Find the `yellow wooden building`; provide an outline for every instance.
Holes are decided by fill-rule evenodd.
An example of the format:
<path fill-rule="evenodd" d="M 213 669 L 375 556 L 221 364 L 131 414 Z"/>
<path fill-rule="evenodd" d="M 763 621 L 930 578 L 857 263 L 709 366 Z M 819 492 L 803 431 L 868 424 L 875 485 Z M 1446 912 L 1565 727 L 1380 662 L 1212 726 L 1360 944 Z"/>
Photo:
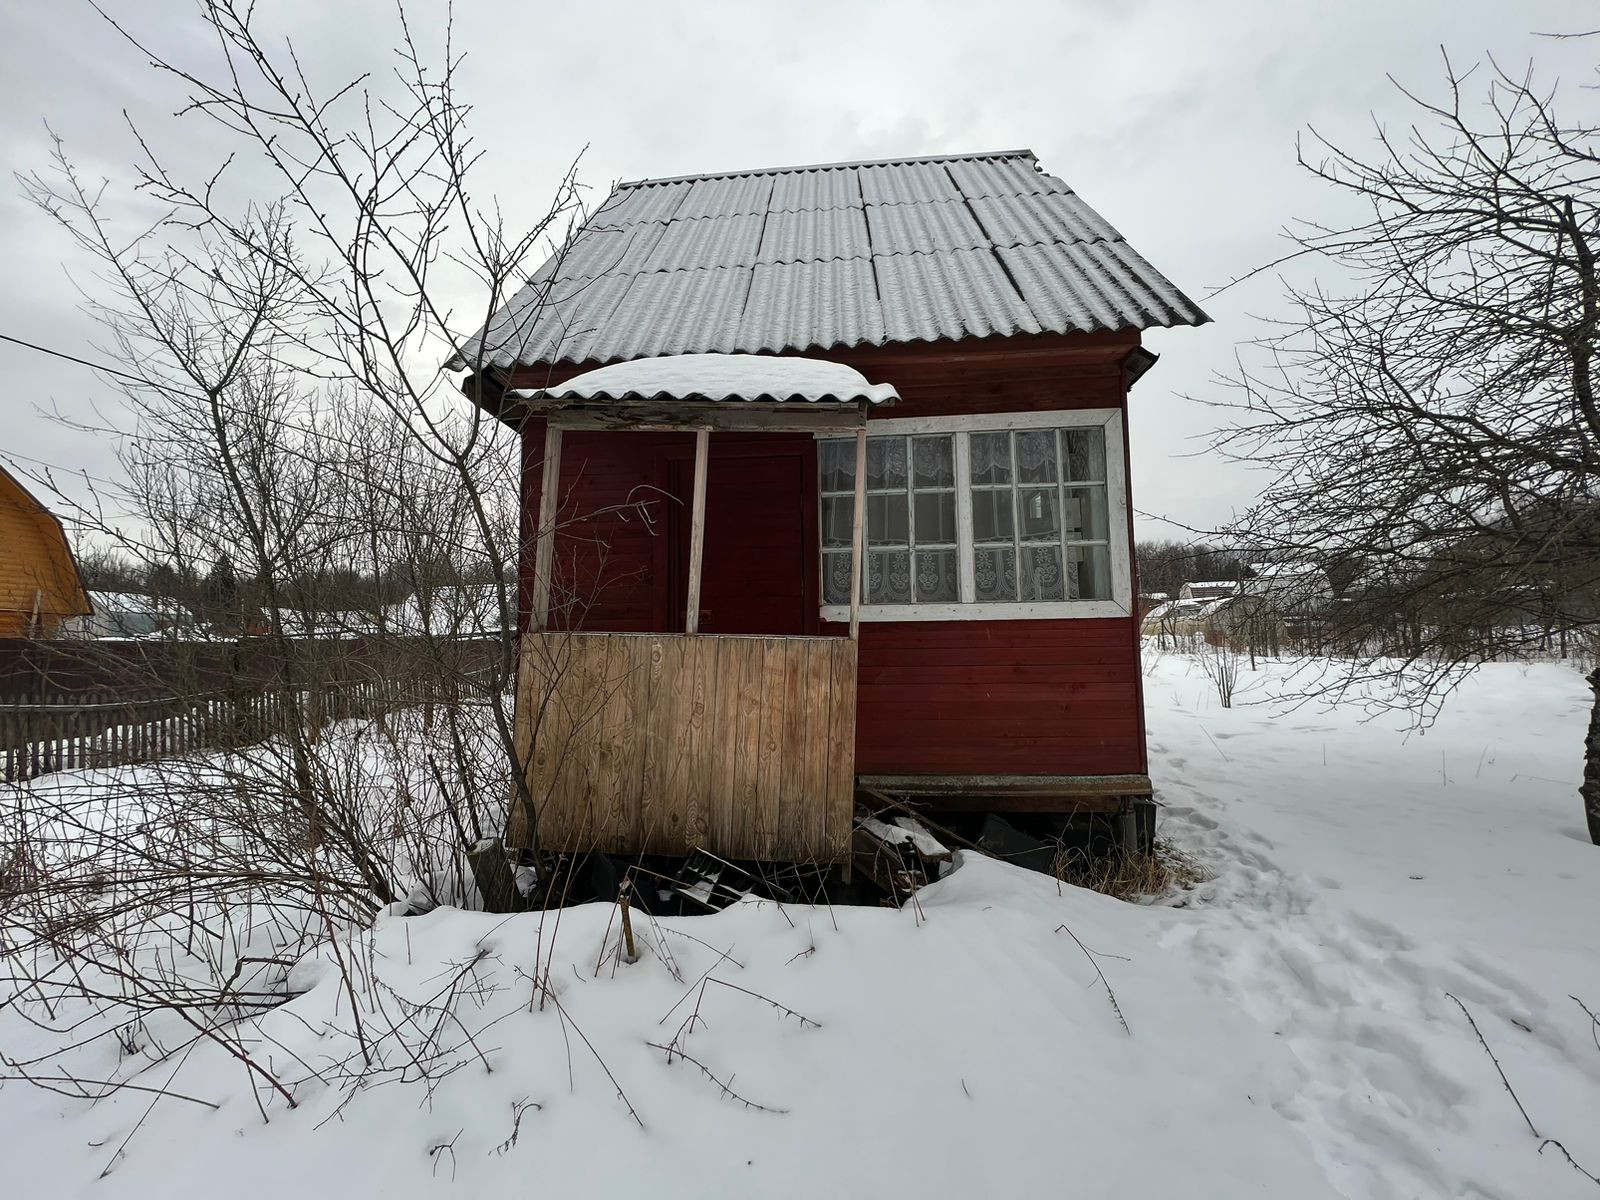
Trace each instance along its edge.
<path fill-rule="evenodd" d="M 0 466 L 0 638 L 52 637 L 64 618 L 89 614 L 92 610 L 61 522 L 10 473 Z"/>

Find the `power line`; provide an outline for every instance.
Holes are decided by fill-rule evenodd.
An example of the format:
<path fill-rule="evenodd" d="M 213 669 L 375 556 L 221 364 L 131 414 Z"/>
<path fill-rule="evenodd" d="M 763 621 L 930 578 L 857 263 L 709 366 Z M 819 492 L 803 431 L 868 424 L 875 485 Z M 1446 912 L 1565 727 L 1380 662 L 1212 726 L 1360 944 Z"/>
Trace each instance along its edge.
<path fill-rule="evenodd" d="M 0 333 L 0 340 L 11 343 L 54 357 L 75 363 L 97 371 L 149 386 L 151 380 L 99 364 L 66 352 L 27 341 L 4 333 Z M 206 399 L 201 393 L 185 393 L 195 399 Z"/>
<path fill-rule="evenodd" d="M 67 352 L 38 344 L 0 332 L 0 340 L 147 387 L 154 387 L 208 403 L 214 403 L 219 407 L 236 414 L 245 411 L 224 401 L 221 395 L 211 396 L 196 392 L 192 392 L 98 363 Z M 293 432 L 327 441 L 369 454 L 374 448 L 335 435 L 328 431 L 306 427 L 282 417 L 259 412 L 248 412 L 248 416 Z"/>
<path fill-rule="evenodd" d="M 90 474 L 81 467 L 49 461 L 10 450 L 0 452 L 0 459 L 4 460 L 30 463 L 47 471 L 64 473 L 112 488 L 123 488 L 127 486 L 126 481 L 118 481 L 102 476 Z"/>

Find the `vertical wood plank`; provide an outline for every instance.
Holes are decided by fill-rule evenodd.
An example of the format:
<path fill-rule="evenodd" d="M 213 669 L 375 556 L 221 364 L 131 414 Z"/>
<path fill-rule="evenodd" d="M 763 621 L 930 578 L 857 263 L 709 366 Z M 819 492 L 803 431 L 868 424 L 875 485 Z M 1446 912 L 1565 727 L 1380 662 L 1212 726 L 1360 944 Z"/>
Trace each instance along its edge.
<path fill-rule="evenodd" d="M 719 677 L 725 640 L 721 639 L 691 639 L 690 652 L 685 667 L 688 702 L 686 758 L 682 794 L 684 813 L 682 843 L 686 851 L 705 844 L 710 826 L 710 807 L 717 747 L 712 735 L 716 700 L 715 684 Z"/>
<path fill-rule="evenodd" d="M 778 817 L 775 856 L 783 860 L 804 861 L 811 856 L 804 844 L 804 815 L 806 806 L 804 762 L 807 742 L 805 690 L 808 642 L 797 639 L 788 639 L 781 642 L 783 653 L 783 682 L 780 695 L 778 715 L 781 733 L 778 790 L 777 795 Z"/>
<path fill-rule="evenodd" d="M 714 640 L 695 637 L 675 637 L 664 640 L 661 672 L 656 676 L 652 702 L 652 715 L 656 720 L 659 762 L 651 777 L 655 784 L 659 805 L 655 835 L 666 853 L 683 853 L 686 847 L 691 775 L 693 693 L 692 688 L 693 663 L 699 653 L 715 646 Z"/>
<path fill-rule="evenodd" d="M 708 844 L 726 855 L 732 853 L 726 848 L 735 845 L 738 837 L 738 787 L 737 755 L 745 739 L 742 683 L 752 646 L 759 649 L 759 642 L 745 638 L 720 639 L 719 673 L 714 684 L 715 718 L 708 753 L 712 761 L 707 834 Z"/>
<path fill-rule="evenodd" d="M 595 678 L 605 670 L 605 640 L 573 636 L 568 634 L 568 669 L 563 681 L 563 694 L 569 721 L 567 758 L 563 768 L 567 778 L 561 801 L 591 837 L 604 835 L 606 824 L 604 809 L 599 803 L 592 776 L 597 750 L 595 727 L 603 704 L 603 691 Z"/>
<path fill-rule="evenodd" d="M 804 677 L 802 694 L 804 737 L 802 744 L 801 785 L 801 815 L 798 838 L 808 857 L 825 857 L 829 844 L 828 814 L 829 787 L 828 764 L 830 760 L 830 697 L 834 686 L 832 664 L 835 653 L 830 641 L 804 642 Z"/>
<path fill-rule="evenodd" d="M 670 686 L 665 685 L 671 674 L 669 638 L 655 637 L 644 643 L 646 656 L 641 674 L 645 684 L 638 729 L 642 746 L 642 767 L 638 790 L 636 826 L 640 849 L 652 851 L 670 839 L 667 827 L 671 816 L 662 791 L 671 750 L 672 730 L 675 708 Z"/>
<path fill-rule="evenodd" d="M 541 813 L 548 810 L 558 814 L 570 836 L 581 840 L 588 835 L 585 815 L 569 802 L 571 787 L 570 763 L 574 724 L 572 706 L 574 659 L 579 650 L 569 635 L 546 633 L 540 637 L 546 699 L 535 741 L 545 750 L 546 784 L 543 796 L 537 798 Z"/>
<path fill-rule="evenodd" d="M 696 434 L 692 498 L 685 631 L 691 635 L 699 631 L 699 619 L 704 538 L 706 483 L 708 468 L 709 430 L 699 430 Z"/>
<path fill-rule="evenodd" d="M 535 661 L 537 637 L 530 631 L 520 642 L 515 680 L 513 741 L 516 758 L 522 770 L 525 784 L 537 803 L 536 779 L 533 757 L 533 723 L 540 683 Z M 534 815 L 521 801 L 519 794 L 514 791 L 504 837 L 506 845 L 517 850 L 533 847 Z"/>
<path fill-rule="evenodd" d="M 548 419 L 545 439 L 538 526 L 535 544 L 534 574 L 529 627 L 531 631 L 542 631 L 547 628 L 551 594 L 554 542 L 559 500 L 559 482 L 562 433 L 554 419 Z"/>
<path fill-rule="evenodd" d="M 759 852 L 759 839 L 757 835 L 757 808 L 762 720 L 762 696 L 767 640 L 758 638 L 741 639 L 745 652 L 741 660 L 738 690 L 738 719 L 737 738 L 734 748 L 734 783 L 731 802 L 733 821 L 727 857 L 755 857 Z"/>
<path fill-rule="evenodd" d="M 834 639 L 830 642 L 832 683 L 829 694 L 829 732 L 827 740 L 826 787 L 821 798 L 825 809 L 826 843 L 835 859 L 843 859 L 849 847 L 853 814 L 858 644 L 855 640 Z"/>
<path fill-rule="evenodd" d="M 588 648 L 566 633 L 546 632 L 536 636 L 542 702 L 535 714 L 534 752 L 542 770 L 543 791 L 534 793 L 542 844 L 546 826 L 561 830 L 564 840 L 582 842 L 590 819 L 581 802 L 579 758 L 582 754 L 581 714 L 583 658 Z"/>
<path fill-rule="evenodd" d="M 647 721 L 649 712 L 651 656 L 652 645 L 660 638 L 624 636 L 627 665 L 623 683 L 623 720 L 626 728 L 619 777 L 617 820 L 625 832 L 621 844 L 632 847 L 639 845 L 648 811 L 648 799 L 645 794 L 646 781 Z"/>
<path fill-rule="evenodd" d="M 755 798 L 756 857 L 766 859 L 776 857 L 779 829 L 779 808 L 783 763 L 785 660 L 783 638 L 763 639 L 766 645 L 761 682 L 761 708 L 759 750 Z"/>
<path fill-rule="evenodd" d="M 863 569 L 866 474 L 866 428 L 864 422 L 856 435 L 856 457 L 852 522 L 851 587 L 849 626 L 849 637 L 853 641 L 859 638 L 860 611 Z"/>
<path fill-rule="evenodd" d="M 532 750 L 529 762 L 529 785 L 541 845 L 547 837 L 553 845 L 559 845 L 578 836 L 573 814 L 563 806 L 563 765 L 567 748 L 569 724 L 565 698 L 561 693 L 567 663 L 560 657 L 560 648 L 551 637 L 530 634 L 527 639 L 533 654 L 535 687 L 530 694 L 533 704 L 530 716 L 532 731 Z"/>
<path fill-rule="evenodd" d="M 606 640 L 568 636 L 568 674 L 562 688 L 571 722 L 568 753 L 563 768 L 566 780 L 561 802 L 585 828 L 603 832 L 607 827 L 606 806 L 599 792 L 596 775 L 602 744 L 606 691 L 604 685 L 607 651 Z"/>
<path fill-rule="evenodd" d="M 604 706 L 598 737 L 599 743 L 596 771 L 597 808 L 605 828 L 624 829 L 632 819 L 635 782 L 627 776 L 631 741 L 637 736 L 636 727 L 631 724 L 634 680 L 633 639 L 609 637 L 604 640 L 600 674 L 604 691 Z"/>
<path fill-rule="evenodd" d="M 604 670 L 605 641 L 566 634 L 566 666 L 561 687 L 568 725 L 566 756 L 563 765 L 565 780 L 560 802 L 573 815 L 573 819 L 593 837 L 605 831 L 605 819 L 593 786 L 592 772 L 596 755 L 595 726 L 599 708 L 603 703 L 603 693 L 595 681 L 596 675 Z M 564 635 L 546 634 L 551 638 Z"/>

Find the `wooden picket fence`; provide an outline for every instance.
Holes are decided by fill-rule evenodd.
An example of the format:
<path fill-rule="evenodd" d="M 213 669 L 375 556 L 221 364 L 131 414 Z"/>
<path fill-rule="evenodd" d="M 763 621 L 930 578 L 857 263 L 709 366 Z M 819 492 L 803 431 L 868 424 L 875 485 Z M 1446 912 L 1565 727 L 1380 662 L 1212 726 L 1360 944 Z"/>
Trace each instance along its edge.
<path fill-rule="evenodd" d="M 404 668 L 405 656 L 397 646 L 365 647 L 339 643 L 336 669 L 322 670 L 316 687 L 287 688 L 276 678 L 281 665 L 262 656 L 222 659 L 206 647 L 181 659 L 182 672 L 168 665 L 173 655 L 153 662 L 149 646 L 129 648 L 125 672 L 119 669 L 117 649 L 97 645 L 93 661 L 66 658 L 70 651 L 57 646 L 0 642 L 0 782 L 15 783 L 54 771 L 119 767 L 207 749 L 223 749 L 257 743 L 287 728 L 292 719 L 322 725 L 333 721 L 374 716 L 401 707 L 448 702 L 445 682 Z M 330 655 L 332 649 L 308 643 L 296 650 L 310 657 Z M 466 647 L 463 663 L 494 652 Z M 135 686 L 136 682 L 169 684 L 165 687 Z"/>
<path fill-rule="evenodd" d="M 62 703 L 31 704 L 0 701 L 0 780 L 12 783 L 60 770 L 95 769 L 142 763 L 205 749 L 221 749 L 256 743 L 287 727 L 290 694 L 283 691 L 261 691 L 180 698 L 159 696 L 132 698 L 97 693 Z M 315 697 L 300 691 L 301 713 L 314 712 L 321 722 L 369 716 L 410 701 L 397 680 L 372 679 L 344 683 Z"/>

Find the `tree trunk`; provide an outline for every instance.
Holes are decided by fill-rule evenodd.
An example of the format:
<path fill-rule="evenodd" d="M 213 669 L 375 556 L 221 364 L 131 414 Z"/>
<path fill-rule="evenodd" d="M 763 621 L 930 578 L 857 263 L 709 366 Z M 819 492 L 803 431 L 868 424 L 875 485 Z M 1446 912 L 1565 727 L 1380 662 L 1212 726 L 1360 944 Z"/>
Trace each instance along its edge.
<path fill-rule="evenodd" d="M 1580 791 L 1584 804 L 1588 830 L 1591 839 L 1596 845 L 1600 845 L 1600 666 L 1586 678 L 1595 696 L 1586 739 L 1584 776 Z"/>

